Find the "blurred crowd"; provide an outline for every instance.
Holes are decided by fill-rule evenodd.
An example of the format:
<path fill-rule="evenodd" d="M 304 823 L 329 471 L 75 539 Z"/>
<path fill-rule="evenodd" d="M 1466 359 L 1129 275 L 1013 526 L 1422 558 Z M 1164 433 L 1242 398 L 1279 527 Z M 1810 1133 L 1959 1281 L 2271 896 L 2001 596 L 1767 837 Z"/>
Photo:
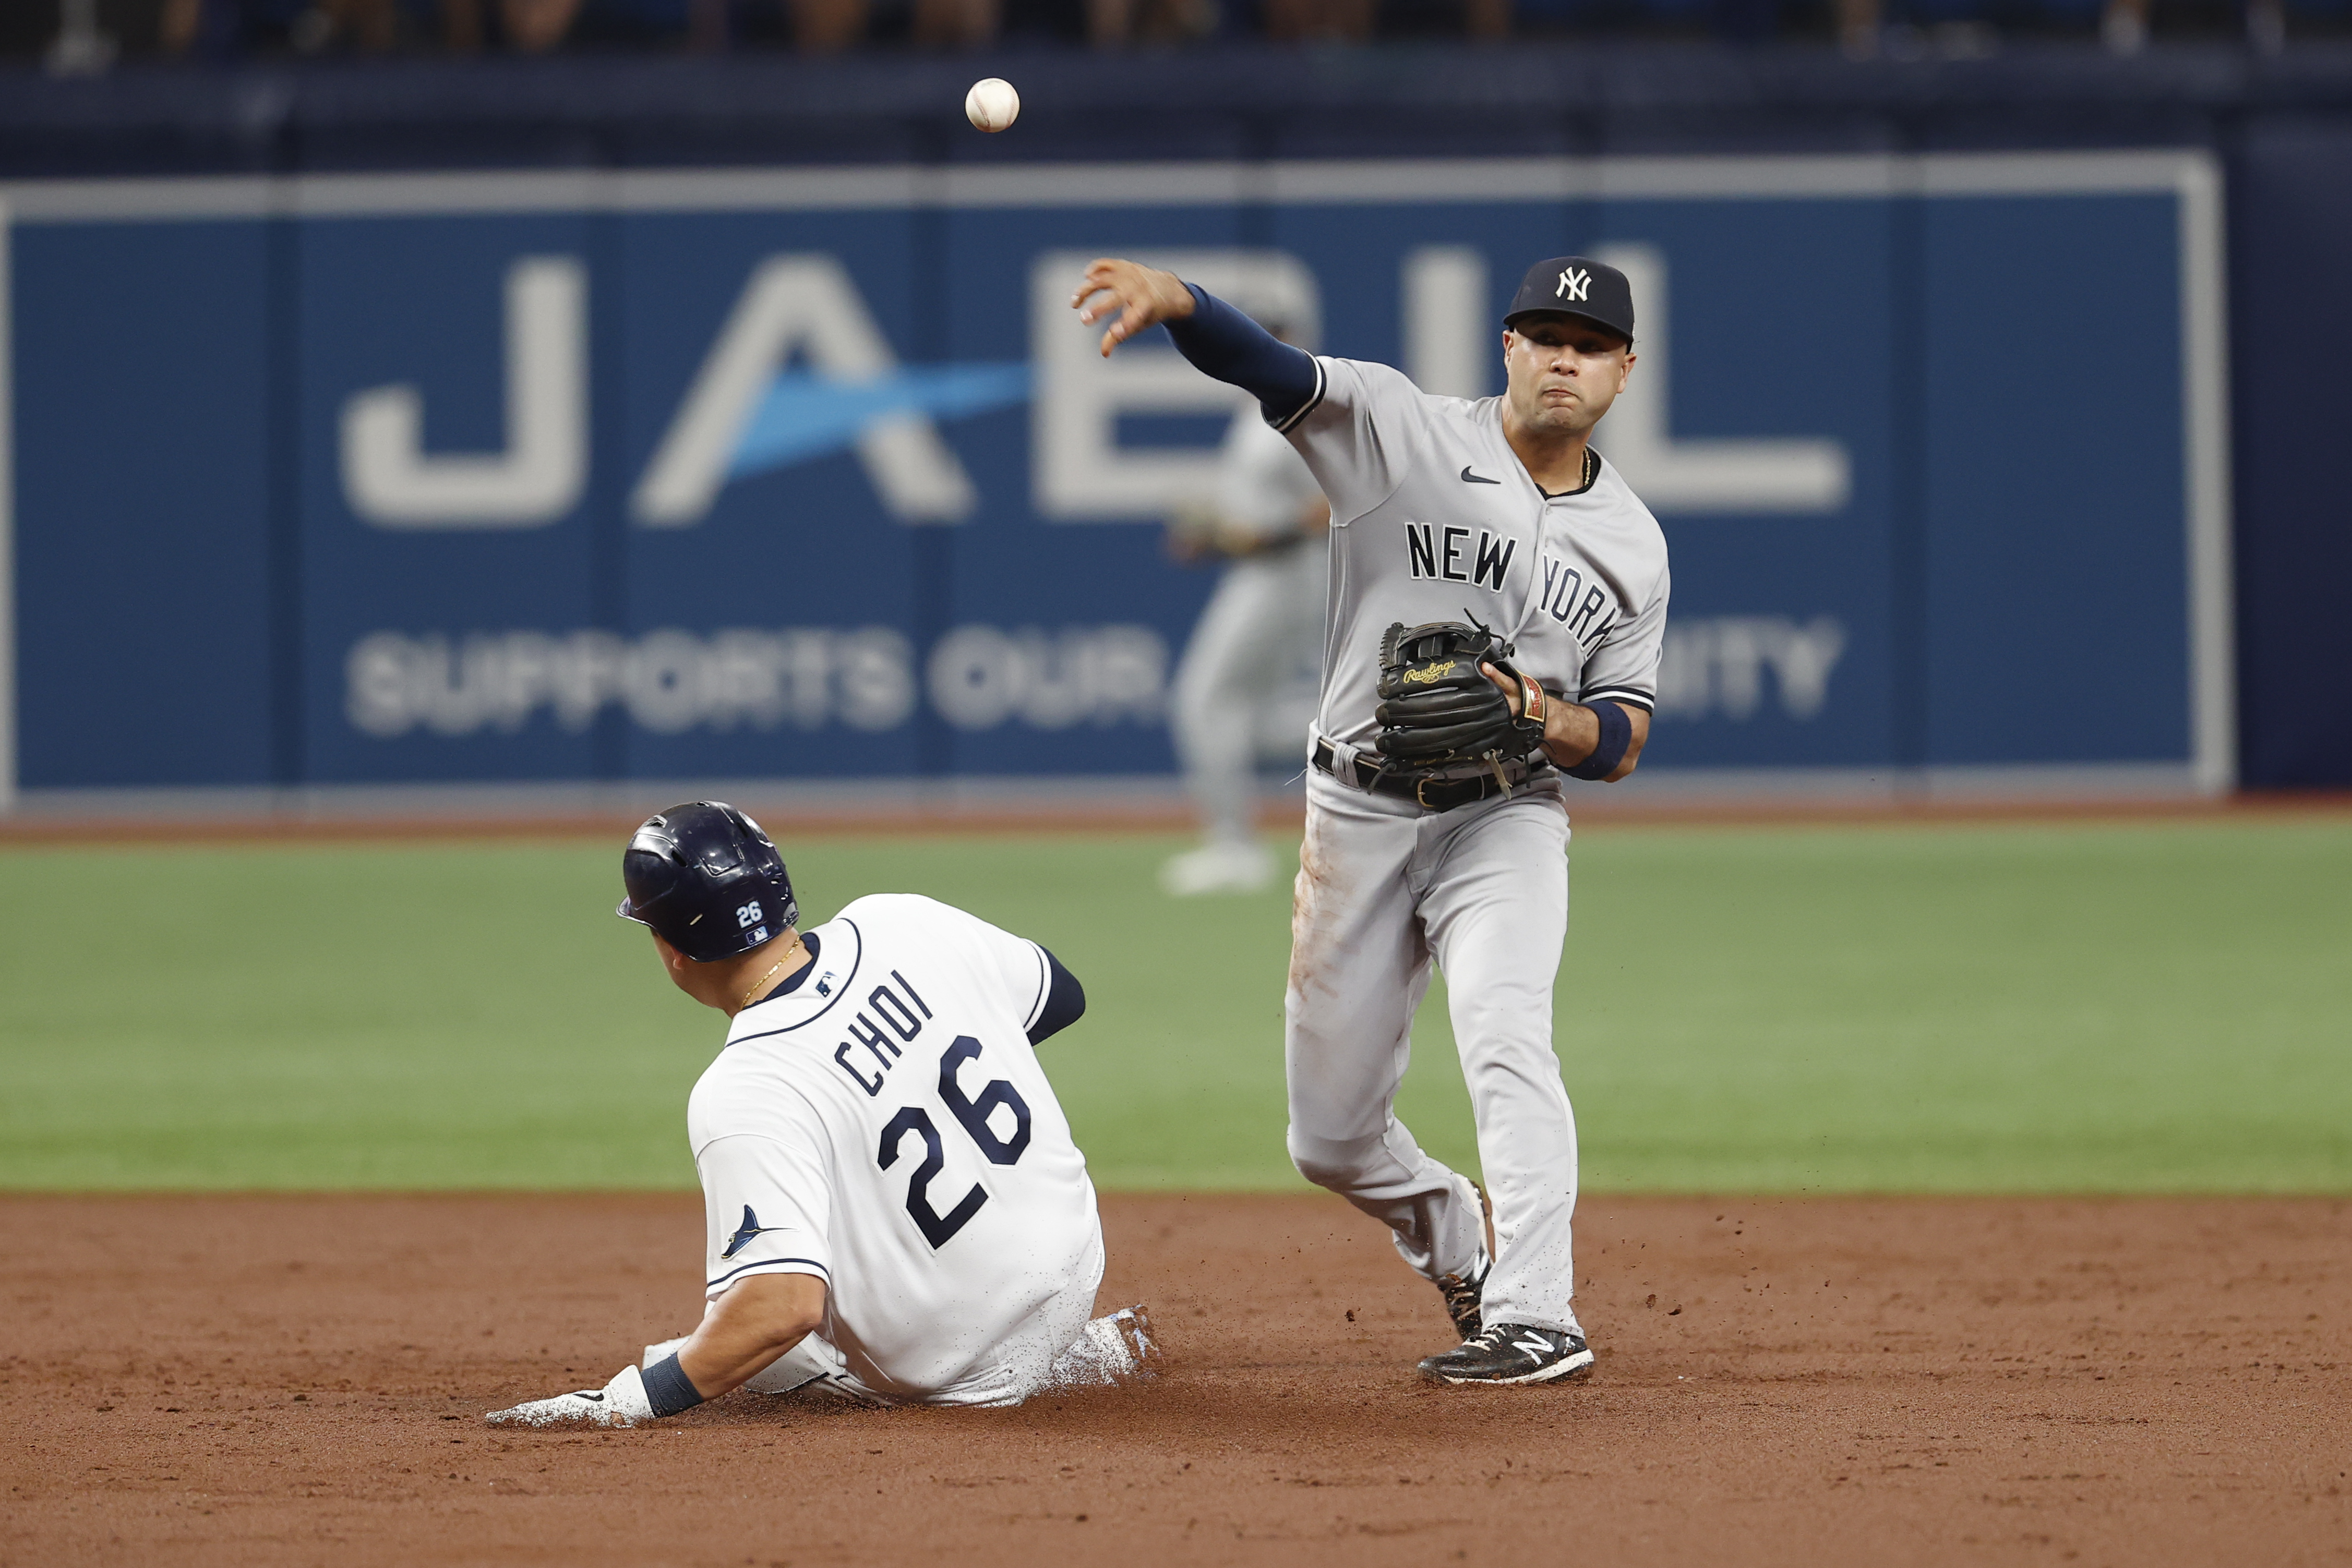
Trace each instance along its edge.
<path fill-rule="evenodd" d="M 1717 37 L 1747 44 L 1780 37 L 1836 38 L 1850 56 L 1992 53 L 2005 37 L 2097 36 L 2117 53 L 2137 52 L 2153 36 L 2242 37 L 2258 49 L 2280 48 L 2291 30 L 2339 29 L 2352 0 L 8 0 L 0 9 L 0 52 L 44 57 L 58 72 L 98 71 L 124 55 L 226 58 L 259 55 L 541 53 L 562 49 L 788 49 L 818 53 L 871 45 L 977 49 L 1005 41 L 1054 41 L 1102 47 L 1174 45 L 1223 37 L 1347 43 L 1401 37 L 1617 34 Z"/>

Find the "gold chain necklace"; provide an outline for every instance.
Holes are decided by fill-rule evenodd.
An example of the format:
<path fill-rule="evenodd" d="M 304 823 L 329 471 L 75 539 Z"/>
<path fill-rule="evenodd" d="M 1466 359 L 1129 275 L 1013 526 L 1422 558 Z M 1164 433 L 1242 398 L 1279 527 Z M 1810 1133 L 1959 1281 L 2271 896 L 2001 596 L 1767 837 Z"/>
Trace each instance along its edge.
<path fill-rule="evenodd" d="M 752 1005 L 754 996 L 790 962 L 793 952 L 803 950 L 803 939 L 797 933 L 793 942 L 782 956 L 747 990 L 739 1005 L 739 1010 Z"/>

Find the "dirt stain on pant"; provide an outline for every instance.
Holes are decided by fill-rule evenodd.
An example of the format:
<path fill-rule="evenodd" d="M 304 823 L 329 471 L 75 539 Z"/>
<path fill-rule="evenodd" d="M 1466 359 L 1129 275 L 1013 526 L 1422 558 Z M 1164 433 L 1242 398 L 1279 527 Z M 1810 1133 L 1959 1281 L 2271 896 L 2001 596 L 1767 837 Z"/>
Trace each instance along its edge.
<path fill-rule="evenodd" d="M 1335 870 L 1322 846 L 1321 834 L 1327 820 L 1310 805 L 1300 852 L 1300 868 L 1295 879 L 1291 930 L 1293 946 L 1287 981 L 1293 994 L 1304 999 L 1317 987 L 1328 994 L 1333 993 L 1328 961 L 1332 939 L 1325 915 L 1341 903 Z"/>

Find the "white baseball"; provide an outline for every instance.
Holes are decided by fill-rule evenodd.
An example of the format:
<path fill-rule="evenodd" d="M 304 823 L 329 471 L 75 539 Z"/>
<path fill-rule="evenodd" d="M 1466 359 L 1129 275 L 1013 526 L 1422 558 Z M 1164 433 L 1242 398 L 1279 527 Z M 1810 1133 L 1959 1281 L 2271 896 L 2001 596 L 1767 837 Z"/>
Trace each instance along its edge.
<path fill-rule="evenodd" d="M 979 130 L 992 133 L 1003 131 L 1014 122 L 1020 109 L 1019 96 L 1012 85 L 1002 78 L 989 78 L 974 83 L 968 92 L 964 103 L 965 111 L 971 123 Z"/>

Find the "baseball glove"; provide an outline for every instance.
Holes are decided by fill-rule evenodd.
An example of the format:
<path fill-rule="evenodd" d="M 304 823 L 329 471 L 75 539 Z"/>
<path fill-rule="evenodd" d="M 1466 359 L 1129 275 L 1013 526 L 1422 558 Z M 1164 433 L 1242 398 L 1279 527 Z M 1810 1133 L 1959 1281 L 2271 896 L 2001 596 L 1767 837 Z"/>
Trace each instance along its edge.
<path fill-rule="evenodd" d="M 1381 643 L 1377 747 L 1393 768 L 1433 768 L 1470 761 L 1515 761 L 1539 748 L 1544 734 L 1541 689 L 1510 664 L 1514 646 L 1483 625 L 1437 622 L 1409 628 L 1391 623 Z M 1480 671 L 1484 662 L 1520 683 L 1529 713 L 1516 717 L 1504 693 Z"/>

